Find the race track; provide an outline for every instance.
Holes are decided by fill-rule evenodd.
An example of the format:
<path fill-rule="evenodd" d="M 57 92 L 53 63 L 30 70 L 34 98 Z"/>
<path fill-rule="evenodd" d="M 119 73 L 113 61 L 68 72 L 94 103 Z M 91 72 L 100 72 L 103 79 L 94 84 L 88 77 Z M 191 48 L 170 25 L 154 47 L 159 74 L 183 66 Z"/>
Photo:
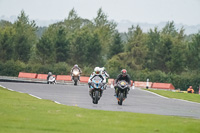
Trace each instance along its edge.
<path fill-rule="evenodd" d="M 88 86 L 81 85 L 77 86 L 69 85 L 58 85 L 60 84 L 52 85 L 45 84 L 27 83 L 22 83 L 4 82 L 0 82 L 0 85 L 12 90 L 19 92 L 27 93 L 42 99 L 47 99 L 66 105 L 73 106 L 77 106 L 83 108 L 102 110 L 119 111 L 123 111 L 141 113 L 151 114 L 168 115 L 174 116 L 191 117 L 200 119 L 200 103 L 196 103 L 182 100 L 166 98 L 149 92 L 138 88 L 131 90 L 129 94 L 127 99 L 124 101 L 122 106 L 118 106 L 116 98 L 112 95 L 114 95 L 114 89 L 108 88 L 104 92 L 102 97 L 97 105 L 93 104 L 88 92 Z"/>

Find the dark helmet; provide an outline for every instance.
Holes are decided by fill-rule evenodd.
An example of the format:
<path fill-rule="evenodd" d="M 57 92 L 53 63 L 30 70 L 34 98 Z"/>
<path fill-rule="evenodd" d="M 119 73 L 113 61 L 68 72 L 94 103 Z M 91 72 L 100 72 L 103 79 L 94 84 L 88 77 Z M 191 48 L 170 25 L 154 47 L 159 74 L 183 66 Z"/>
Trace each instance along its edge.
<path fill-rule="evenodd" d="M 127 72 L 127 70 L 126 69 L 122 69 L 121 72 L 123 76 L 126 76 Z"/>

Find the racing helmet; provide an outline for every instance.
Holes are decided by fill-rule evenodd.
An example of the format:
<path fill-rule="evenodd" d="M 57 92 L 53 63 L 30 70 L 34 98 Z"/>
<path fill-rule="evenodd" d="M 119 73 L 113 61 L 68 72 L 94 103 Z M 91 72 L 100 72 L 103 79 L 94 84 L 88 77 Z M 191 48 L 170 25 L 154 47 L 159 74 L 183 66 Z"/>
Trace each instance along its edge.
<path fill-rule="evenodd" d="M 49 72 L 48 75 L 52 75 L 52 72 Z"/>
<path fill-rule="evenodd" d="M 76 65 L 75 63 L 74 67 L 78 67 L 77 63 Z"/>
<path fill-rule="evenodd" d="M 122 69 L 121 72 L 123 76 L 126 76 L 127 74 L 127 70 L 126 69 Z"/>
<path fill-rule="evenodd" d="M 99 75 L 101 70 L 100 67 L 95 67 L 94 70 L 95 74 Z"/>

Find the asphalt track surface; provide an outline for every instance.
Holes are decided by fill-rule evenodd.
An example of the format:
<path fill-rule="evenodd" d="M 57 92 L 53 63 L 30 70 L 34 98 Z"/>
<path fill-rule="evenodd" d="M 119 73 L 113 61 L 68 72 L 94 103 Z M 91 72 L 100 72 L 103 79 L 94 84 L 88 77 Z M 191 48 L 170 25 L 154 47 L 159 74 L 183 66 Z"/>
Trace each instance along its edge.
<path fill-rule="evenodd" d="M 191 102 L 182 100 L 174 99 L 163 97 L 147 91 L 137 88 L 130 90 L 128 97 L 124 102 L 122 106 L 118 105 L 116 97 L 114 97 L 114 89 L 108 87 L 104 92 L 98 104 L 93 104 L 88 92 L 88 86 L 84 85 L 72 86 L 74 85 L 58 85 L 60 84 L 52 85 L 45 84 L 27 83 L 20 83 L 4 82 L 0 82 L 0 85 L 12 90 L 23 93 L 27 93 L 38 98 L 51 100 L 57 103 L 72 106 L 77 106 L 83 108 L 99 110 L 120 111 L 140 113 L 151 114 L 168 115 L 173 116 L 190 117 L 200 119 L 200 103 Z"/>

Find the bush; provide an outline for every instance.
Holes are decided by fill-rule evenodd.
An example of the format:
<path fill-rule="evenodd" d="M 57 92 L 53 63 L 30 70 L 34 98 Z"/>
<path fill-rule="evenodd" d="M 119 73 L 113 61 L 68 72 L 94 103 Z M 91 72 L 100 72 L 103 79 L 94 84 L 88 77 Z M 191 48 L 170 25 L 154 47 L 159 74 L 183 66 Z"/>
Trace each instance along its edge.
<path fill-rule="evenodd" d="M 53 74 L 60 75 L 69 75 L 71 70 L 71 68 L 67 63 L 63 62 L 60 62 L 58 63 L 53 66 L 53 71 L 52 69 Z"/>
<path fill-rule="evenodd" d="M 4 63 L 0 63 L 0 69 L 1 73 L 0 74 L 4 76 L 18 76 L 19 72 L 25 70 L 23 69 L 27 66 L 23 63 L 24 62 L 18 61 L 15 62 L 14 60 L 10 60 L 6 62 L 3 64 Z"/>

